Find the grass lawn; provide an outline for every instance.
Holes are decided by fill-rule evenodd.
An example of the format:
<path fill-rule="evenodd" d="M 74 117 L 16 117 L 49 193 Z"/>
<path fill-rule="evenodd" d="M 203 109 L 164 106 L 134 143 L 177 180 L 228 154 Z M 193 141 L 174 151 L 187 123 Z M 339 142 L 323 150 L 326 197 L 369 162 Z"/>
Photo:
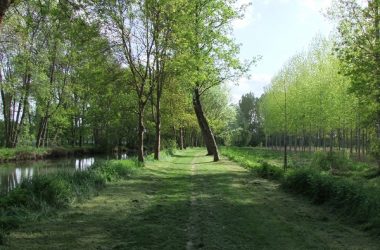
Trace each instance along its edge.
<path fill-rule="evenodd" d="M 276 183 L 254 177 L 249 171 L 224 158 L 218 163 L 212 162 L 212 158 L 204 156 L 205 151 L 201 149 L 189 149 L 160 162 L 148 162 L 145 168 L 127 180 L 111 183 L 95 198 L 57 213 L 54 217 L 43 218 L 39 221 L 28 222 L 9 235 L 5 249 L 372 249 L 380 249 L 380 240 L 372 237 L 340 221 L 323 207 L 314 206 L 302 198 L 282 191 Z"/>

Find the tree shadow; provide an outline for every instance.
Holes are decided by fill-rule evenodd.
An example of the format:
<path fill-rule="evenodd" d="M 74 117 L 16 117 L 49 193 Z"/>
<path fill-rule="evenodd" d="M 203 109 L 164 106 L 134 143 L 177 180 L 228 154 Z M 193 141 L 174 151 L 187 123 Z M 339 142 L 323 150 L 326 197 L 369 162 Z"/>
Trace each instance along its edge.
<path fill-rule="evenodd" d="M 293 249 L 330 248 L 331 242 L 322 242 L 323 236 L 330 241 L 337 241 L 335 246 L 342 247 L 338 241 L 343 237 L 332 228 L 329 221 L 318 222 L 320 215 L 316 212 L 304 214 L 297 212 L 298 206 L 302 206 L 302 202 L 295 202 L 277 190 L 277 186 L 263 180 L 252 183 L 250 173 L 246 171 L 234 171 L 218 173 L 209 173 L 198 168 L 196 175 L 179 174 L 155 169 L 148 174 L 133 177 L 130 181 L 110 186 L 97 200 L 77 209 L 73 208 L 56 218 L 35 223 L 31 228 L 21 232 L 15 240 L 26 242 L 30 249 L 185 249 L 187 244 L 192 243 L 194 249 Z M 355 243 L 355 237 L 344 239 L 353 247 L 363 247 L 362 242 Z M 348 232 L 338 227 L 336 229 L 343 234 Z"/>

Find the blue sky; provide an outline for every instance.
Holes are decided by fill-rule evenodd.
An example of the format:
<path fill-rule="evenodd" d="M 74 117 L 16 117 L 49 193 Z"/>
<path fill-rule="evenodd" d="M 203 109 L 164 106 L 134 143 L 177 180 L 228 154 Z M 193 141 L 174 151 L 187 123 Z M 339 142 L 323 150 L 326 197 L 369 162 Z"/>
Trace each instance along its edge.
<path fill-rule="evenodd" d="M 264 87 L 268 85 L 271 79 L 281 68 L 284 63 L 292 56 L 298 52 L 306 49 L 315 37 L 319 34 L 326 36 L 330 34 L 333 29 L 333 24 L 323 16 L 322 11 L 331 5 L 332 0 L 239 0 L 240 4 L 252 3 L 252 5 L 248 8 L 244 19 L 234 22 L 234 36 L 237 42 L 241 44 L 241 59 L 248 59 L 258 55 L 262 55 L 262 60 L 258 62 L 257 66 L 252 68 L 250 72 L 250 79 L 242 78 L 237 85 L 231 83 L 227 85 L 231 90 L 231 103 L 237 103 L 243 93 L 253 92 L 256 96 L 260 96 L 264 91 Z"/>

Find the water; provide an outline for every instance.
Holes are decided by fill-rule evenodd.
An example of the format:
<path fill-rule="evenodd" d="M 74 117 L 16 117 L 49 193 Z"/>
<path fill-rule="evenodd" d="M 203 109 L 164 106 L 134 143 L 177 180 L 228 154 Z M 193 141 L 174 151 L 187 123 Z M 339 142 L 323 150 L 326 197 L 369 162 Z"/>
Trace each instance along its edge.
<path fill-rule="evenodd" d="M 102 156 L 81 157 L 73 158 L 64 158 L 52 160 L 29 161 L 6 163 L 0 164 L 0 193 L 6 193 L 13 189 L 17 186 L 25 179 L 30 178 L 35 175 L 46 175 L 59 172 L 63 170 L 76 171 L 85 171 L 89 169 L 95 162 L 102 161 L 110 159 L 127 159 L 128 157 L 126 153 L 121 154 Z"/>

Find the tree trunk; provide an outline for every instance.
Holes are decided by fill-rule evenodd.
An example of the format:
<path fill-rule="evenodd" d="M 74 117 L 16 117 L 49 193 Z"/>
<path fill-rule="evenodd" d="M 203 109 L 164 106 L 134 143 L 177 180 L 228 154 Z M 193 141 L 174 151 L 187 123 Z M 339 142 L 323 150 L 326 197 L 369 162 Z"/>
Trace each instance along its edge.
<path fill-rule="evenodd" d="M 144 135 L 145 129 L 143 119 L 143 110 L 140 109 L 138 116 L 138 161 L 140 162 L 144 162 Z"/>
<path fill-rule="evenodd" d="M 155 127 L 156 131 L 155 138 L 154 159 L 157 160 L 159 160 L 160 156 L 161 140 L 161 116 L 160 101 L 161 93 L 160 88 L 161 87 L 157 86 L 157 91 L 156 110 L 156 114 Z"/>
<path fill-rule="evenodd" d="M 36 146 L 37 148 L 45 146 L 44 145 L 44 144 L 46 136 L 47 129 L 48 117 L 44 116 L 45 117 L 42 117 L 39 123 L 38 134 L 37 132 L 36 142 Z"/>
<path fill-rule="evenodd" d="M 350 132 L 350 155 L 354 154 L 353 153 L 353 131 L 351 127 Z"/>
<path fill-rule="evenodd" d="M 183 150 L 184 148 L 184 131 L 183 127 L 180 127 L 180 150 Z"/>
<path fill-rule="evenodd" d="M 198 121 L 201 130 L 204 138 L 208 153 L 208 154 L 211 153 L 214 157 L 214 161 L 219 161 L 219 156 L 218 149 L 216 143 L 215 138 L 204 114 L 200 98 L 199 88 L 195 88 L 194 90 L 193 103 L 194 108 Z"/>

